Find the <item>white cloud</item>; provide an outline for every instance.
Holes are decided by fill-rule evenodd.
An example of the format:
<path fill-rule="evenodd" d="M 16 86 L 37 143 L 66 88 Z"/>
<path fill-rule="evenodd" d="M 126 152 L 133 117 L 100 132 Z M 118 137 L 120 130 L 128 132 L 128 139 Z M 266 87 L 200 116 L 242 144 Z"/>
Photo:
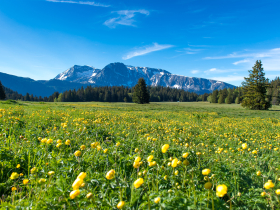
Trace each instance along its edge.
<path fill-rule="evenodd" d="M 212 68 L 203 72 L 207 74 L 212 73 L 221 73 L 232 72 L 233 70 L 232 69 L 224 70 L 219 69 L 215 68 Z"/>
<path fill-rule="evenodd" d="M 204 49 L 197 49 L 189 48 L 185 48 L 183 49 L 187 51 L 184 53 L 189 54 L 196 54 L 200 51 Z"/>
<path fill-rule="evenodd" d="M 177 52 L 181 53 L 181 54 L 171 57 L 174 58 L 184 55 L 188 54 L 189 55 L 196 54 L 205 49 L 201 49 L 201 47 L 209 47 L 206 45 L 193 45 L 187 44 L 191 47 L 185 48 L 184 48 L 181 50 L 174 50 Z"/>
<path fill-rule="evenodd" d="M 252 50 L 245 50 L 242 52 L 236 53 L 238 52 L 236 52 L 223 56 L 206 57 L 203 59 L 226 59 L 243 58 L 242 60 L 238 60 L 232 64 L 237 65 L 242 64 L 243 68 L 251 69 L 254 64 L 256 60 L 261 60 L 265 71 L 279 71 L 280 73 L 280 64 L 279 66 L 280 60 L 280 48 L 273 48 L 275 49 L 263 50 L 259 50 L 255 52 L 252 52 Z"/>
<path fill-rule="evenodd" d="M 250 59 L 242 59 L 244 60 L 237 61 L 232 64 L 237 65 L 241 63 L 247 63 L 251 61 Z"/>
<path fill-rule="evenodd" d="M 203 73 L 208 74 L 223 73 L 229 73 L 229 72 L 234 74 L 238 74 L 236 72 L 244 71 L 244 69 L 222 69 L 212 68 L 208 70 L 203 71 L 205 72 Z"/>
<path fill-rule="evenodd" d="M 262 61 L 263 67 L 265 71 L 279 71 L 279 76 L 280 74 L 280 57 L 276 58 L 276 57 L 274 58 L 270 58 L 262 59 Z"/>
<path fill-rule="evenodd" d="M 228 75 L 230 76 L 222 77 L 214 77 L 210 79 L 220 81 L 226 82 L 239 81 L 243 81 L 244 79 L 244 77 L 242 76 L 236 76 Z"/>
<path fill-rule="evenodd" d="M 169 48 L 174 47 L 173 45 L 169 45 L 165 44 L 166 45 L 160 45 L 156 43 L 154 43 L 153 46 L 147 46 L 143 48 L 130 52 L 121 59 L 126 60 L 134 57 L 143 55 L 156 51 L 163 50 Z"/>
<path fill-rule="evenodd" d="M 136 27 L 136 25 L 134 25 L 135 20 L 133 19 L 137 13 L 139 13 L 147 16 L 149 15 L 149 11 L 143 9 L 139 10 L 122 10 L 114 12 L 111 13 L 116 13 L 120 16 L 116 17 L 115 17 L 105 21 L 104 24 L 105 25 L 111 28 L 115 28 L 117 25 L 121 25 L 132 26 Z"/>
<path fill-rule="evenodd" d="M 196 74 L 200 72 L 199 70 L 192 70 L 191 72 L 192 74 Z"/>
<path fill-rule="evenodd" d="M 89 1 L 80 1 L 64 0 L 45 0 L 49 2 L 64 3 L 78 4 L 85 5 L 95 6 L 104 7 L 110 7 L 110 5 L 107 5 L 93 2 Z"/>
<path fill-rule="evenodd" d="M 275 48 L 273 49 L 262 51 L 255 53 L 241 53 L 241 54 L 234 52 L 234 53 L 223 56 L 206 57 L 203 59 L 220 59 L 237 58 L 256 58 L 254 59 L 261 58 L 269 58 L 276 57 L 274 56 L 280 57 L 280 48 Z"/>
<path fill-rule="evenodd" d="M 212 68 L 208 71 L 213 72 L 217 71 L 217 69 L 216 68 Z"/>

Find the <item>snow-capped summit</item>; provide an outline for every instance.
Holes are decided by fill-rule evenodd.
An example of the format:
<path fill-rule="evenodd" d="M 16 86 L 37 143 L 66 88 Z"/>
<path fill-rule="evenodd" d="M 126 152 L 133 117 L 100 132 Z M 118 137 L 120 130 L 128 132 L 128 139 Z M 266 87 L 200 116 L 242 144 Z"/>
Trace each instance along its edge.
<path fill-rule="evenodd" d="M 137 83 L 139 78 L 143 77 L 148 85 L 155 86 L 161 86 L 174 88 L 183 89 L 187 91 L 194 92 L 201 94 L 205 93 L 209 93 L 216 89 L 233 88 L 234 86 L 220 81 L 191 77 L 175 75 L 165 70 L 153 68 L 145 67 L 136 67 L 117 62 L 118 63 L 111 63 L 106 66 L 101 70 L 93 67 L 87 66 L 80 66 L 76 65 L 58 75 L 53 79 L 57 80 L 61 80 L 71 82 L 79 83 L 87 85 L 100 86 L 122 86 L 133 87 Z"/>
<path fill-rule="evenodd" d="M 97 69 L 93 67 L 85 65 L 84 66 L 74 65 L 74 66 L 61 73 L 54 78 L 54 79 L 66 81 L 82 83 L 90 83 L 90 79 L 88 78 L 94 77 L 97 73 L 101 71 L 100 69 Z"/>

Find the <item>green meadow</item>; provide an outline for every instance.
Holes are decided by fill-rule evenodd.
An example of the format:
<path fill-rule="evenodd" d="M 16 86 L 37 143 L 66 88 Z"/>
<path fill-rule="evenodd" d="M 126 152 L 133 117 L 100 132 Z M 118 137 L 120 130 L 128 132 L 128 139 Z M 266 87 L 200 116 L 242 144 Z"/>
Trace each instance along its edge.
<path fill-rule="evenodd" d="M 171 102 L 140 105 L 131 103 L 103 103 L 99 102 L 79 103 L 46 103 L 14 101 L 1 101 L 0 106 L 0 194 L 1 209 L 143 209 L 273 209 L 280 209 L 280 164 L 279 155 L 280 133 L 280 106 L 274 106 L 268 111 L 246 110 L 238 104 L 213 104 L 205 102 Z"/>

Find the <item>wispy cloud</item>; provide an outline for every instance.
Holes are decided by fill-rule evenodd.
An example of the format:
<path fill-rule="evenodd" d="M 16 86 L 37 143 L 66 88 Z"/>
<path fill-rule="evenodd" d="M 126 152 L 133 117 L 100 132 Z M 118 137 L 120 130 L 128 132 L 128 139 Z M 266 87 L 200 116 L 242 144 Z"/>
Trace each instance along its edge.
<path fill-rule="evenodd" d="M 213 17 L 212 15 L 208 17 L 208 19 L 201 22 L 201 23 L 193 25 L 191 28 L 192 29 L 201 29 L 207 27 L 214 27 L 218 28 L 220 27 L 229 25 L 235 17 L 236 16 L 230 16 L 230 14 L 227 16 L 221 16 Z M 206 38 L 211 38 L 209 37 L 203 37 Z"/>
<path fill-rule="evenodd" d="M 267 71 L 277 71 L 279 72 L 278 75 L 279 77 L 280 73 L 280 65 L 279 66 L 280 61 L 280 57 L 276 58 L 271 58 L 263 59 L 262 61 L 264 70 Z"/>
<path fill-rule="evenodd" d="M 243 76 L 239 76 L 229 75 L 230 76 L 220 77 L 213 77 L 210 79 L 214 80 L 226 82 L 239 81 L 243 81 L 244 79 L 244 77 Z"/>
<path fill-rule="evenodd" d="M 262 51 L 255 53 L 237 53 L 235 52 L 224 56 L 220 56 L 206 57 L 203 59 L 220 59 L 237 58 L 270 58 L 276 56 L 280 56 L 280 48 L 275 48 L 273 49 Z"/>
<path fill-rule="evenodd" d="M 241 52 L 234 52 L 230 54 L 221 56 L 205 57 L 204 59 L 239 59 L 233 63 L 235 65 L 239 65 L 241 64 L 244 68 L 251 69 L 251 68 L 256 60 L 262 60 L 263 66 L 263 68 L 267 71 L 279 71 L 280 73 L 280 65 L 279 67 L 280 59 L 280 48 L 273 48 L 275 49 L 263 50 L 258 50 L 254 52 L 251 51 L 253 50 L 245 50 Z M 238 60 L 241 58 L 243 58 L 242 60 Z"/>
<path fill-rule="evenodd" d="M 227 70 L 221 70 L 216 68 L 212 68 L 203 72 L 207 74 L 210 73 L 224 73 L 229 71 Z"/>
<path fill-rule="evenodd" d="M 212 68 L 208 70 L 211 72 L 215 72 L 220 71 L 216 68 Z"/>
<path fill-rule="evenodd" d="M 137 13 L 142 14 L 148 16 L 150 12 L 144 9 L 140 9 L 142 10 L 125 10 L 115 11 L 111 13 L 117 13 L 118 15 L 118 17 L 116 17 L 109 19 L 104 22 L 104 26 L 105 25 L 111 28 L 115 28 L 117 25 L 121 25 L 132 26 L 136 27 L 135 23 L 134 25 L 135 20 L 133 19 Z"/>
<path fill-rule="evenodd" d="M 134 57 L 143 55 L 156 51 L 158 51 L 173 47 L 175 46 L 171 45 L 167 45 L 169 44 L 162 45 L 155 43 L 154 42 L 152 46 L 146 46 L 144 47 L 131 52 L 130 52 L 121 59 L 126 60 Z"/>
<path fill-rule="evenodd" d="M 212 68 L 203 72 L 206 74 L 210 74 L 221 73 L 227 73 L 232 72 L 230 73 L 244 71 L 243 69 L 222 69 Z"/>
<path fill-rule="evenodd" d="M 250 59 L 242 59 L 244 60 L 240 60 L 233 63 L 235 65 L 237 65 L 241 63 L 247 63 L 251 61 Z"/>
<path fill-rule="evenodd" d="M 196 74 L 200 72 L 199 70 L 192 70 L 191 72 L 192 74 Z"/>
<path fill-rule="evenodd" d="M 200 49 L 188 48 L 184 48 L 186 54 L 196 54 L 201 51 L 204 49 Z"/>
<path fill-rule="evenodd" d="M 188 44 L 189 47 L 178 50 L 175 51 L 180 53 L 181 53 L 181 54 L 171 57 L 174 58 L 184 55 L 188 54 L 189 55 L 195 54 L 200 53 L 198 52 L 205 50 L 202 48 L 211 47 L 207 45 L 192 45 Z"/>
<path fill-rule="evenodd" d="M 105 7 L 110 7 L 110 5 L 107 5 L 103 4 L 90 1 L 80 1 L 64 0 L 45 0 L 49 2 L 62 3 L 68 3 L 75 4 L 88 5 L 92 6 Z"/>

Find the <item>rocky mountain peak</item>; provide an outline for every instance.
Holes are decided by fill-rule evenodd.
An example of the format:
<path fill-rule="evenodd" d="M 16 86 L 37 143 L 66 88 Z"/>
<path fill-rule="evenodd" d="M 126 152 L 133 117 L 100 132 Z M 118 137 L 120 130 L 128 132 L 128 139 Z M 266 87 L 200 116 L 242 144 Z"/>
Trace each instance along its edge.
<path fill-rule="evenodd" d="M 153 68 L 145 67 L 136 67 L 118 62 L 107 64 L 102 70 L 93 67 L 87 66 L 81 66 L 75 65 L 69 69 L 60 74 L 53 79 L 60 80 L 84 84 L 86 85 L 103 86 L 123 86 L 132 87 L 137 83 L 139 78 L 143 77 L 148 85 L 155 86 L 161 86 L 174 88 L 183 89 L 187 91 L 199 93 L 199 94 L 208 93 L 212 92 L 213 90 L 227 88 L 233 88 L 234 86 L 220 81 L 210 80 L 208 79 L 191 77 L 175 75 L 165 70 Z"/>

